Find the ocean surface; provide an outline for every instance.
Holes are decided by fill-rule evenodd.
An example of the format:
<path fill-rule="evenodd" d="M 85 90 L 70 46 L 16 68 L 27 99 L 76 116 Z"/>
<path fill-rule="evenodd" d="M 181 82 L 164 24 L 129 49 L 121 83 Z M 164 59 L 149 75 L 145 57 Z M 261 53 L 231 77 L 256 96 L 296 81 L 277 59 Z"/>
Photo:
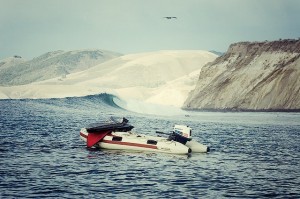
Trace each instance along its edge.
<path fill-rule="evenodd" d="M 300 198 L 300 113 L 255 113 L 187 112 L 177 115 L 163 113 L 159 115 L 135 113 L 120 107 L 114 103 L 114 96 L 104 94 L 92 96 L 60 99 L 16 100 L 0 100 L 0 125 L 1 129 L 0 138 L 0 198 Z M 140 133 L 155 135 L 155 131 L 170 132 L 175 124 L 185 124 L 193 128 L 193 139 L 211 147 L 211 152 L 206 154 L 176 155 L 157 153 L 144 153 L 121 151 L 87 149 L 84 142 L 80 139 L 79 134 L 81 128 L 112 116 L 119 117 L 126 117 L 135 128 L 133 130 Z"/>

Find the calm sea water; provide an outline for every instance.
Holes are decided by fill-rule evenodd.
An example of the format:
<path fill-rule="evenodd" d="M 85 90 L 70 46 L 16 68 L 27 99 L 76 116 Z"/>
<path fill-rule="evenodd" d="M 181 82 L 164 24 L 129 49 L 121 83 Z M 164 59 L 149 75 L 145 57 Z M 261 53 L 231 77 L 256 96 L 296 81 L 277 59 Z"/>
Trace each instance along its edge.
<path fill-rule="evenodd" d="M 300 198 L 300 113 L 226 113 L 192 112 L 187 115 L 167 116 L 150 115 L 133 113 L 117 107 L 111 101 L 111 96 L 100 95 L 80 98 L 52 99 L 44 100 L 0 100 L 1 111 L 0 116 L 0 198 L 176 198 Z M 156 130 L 167 132 L 171 130 L 174 124 L 187 124 L 193 128 L 193 138 L 203 143 L 211 146 L 211 152 L 207 154 L 193 154 L 189 156 L 87 149 L 79 137 L 80 128 L 110 116 L 127 117 L 137 132 L 155 135 Z"/>

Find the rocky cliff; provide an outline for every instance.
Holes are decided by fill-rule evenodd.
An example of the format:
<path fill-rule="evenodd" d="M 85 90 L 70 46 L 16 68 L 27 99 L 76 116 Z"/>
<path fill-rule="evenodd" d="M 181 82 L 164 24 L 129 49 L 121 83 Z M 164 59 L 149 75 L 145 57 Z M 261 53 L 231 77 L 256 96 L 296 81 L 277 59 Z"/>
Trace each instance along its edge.
<path fill-rule="evenodd" d="M 282 110 L 280 111 L 293 110 L 300 111 L 300 40 L 292 40 L 288 40 L 257 42 L 241 42 L 230 45 L 228 51 L 223 55 L 219 57 L 213 62 L 209 63 L 202 68 L 197 84 L 194 90 L 190 92 L 188 97 L 183 106 L 184 109 L 203 110 L 232 110 L 236 111 L 240 110 L 259 111 Z"/>

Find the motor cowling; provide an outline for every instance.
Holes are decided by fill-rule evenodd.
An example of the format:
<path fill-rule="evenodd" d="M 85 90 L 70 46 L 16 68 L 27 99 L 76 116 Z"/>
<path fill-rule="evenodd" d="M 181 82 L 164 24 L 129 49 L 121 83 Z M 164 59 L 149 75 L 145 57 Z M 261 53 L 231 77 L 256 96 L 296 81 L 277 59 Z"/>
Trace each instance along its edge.
<path fill-rule="evenodd" d="M 173 130 L 174 132 L 179 134 L 187 138 L 190 138 L 192 133 L 192 128 L 188 127 L 190 126 L 182 125 L 175 125 Z"/>

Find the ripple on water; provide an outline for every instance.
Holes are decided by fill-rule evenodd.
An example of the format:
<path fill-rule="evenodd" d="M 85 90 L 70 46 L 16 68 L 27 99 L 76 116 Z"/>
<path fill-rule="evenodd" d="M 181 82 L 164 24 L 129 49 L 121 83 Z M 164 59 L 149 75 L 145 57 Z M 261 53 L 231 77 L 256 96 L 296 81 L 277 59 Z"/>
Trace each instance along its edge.
<path fill-rule="evenodd" d="M 70 99 L 42 100 L 12 100 L 0 101 L 1 108 L 0 159 L 0 198 L 92 198 L 101 197 L 136 198 L 140 197 L 149 198 L 254 198 L 274 197 L 283 198 L 295 198 L 300 197 L 299 183 L 300 179 L 299 169 L 300 155 L 300 126 L 296 121 L 300 119 L 300 114 L 289 115 L 285 113 L 272 114 L 264 113 L 191 113 L 189 119 L 183 116 L 167 117 L 137 114 L 91 102 L 87 99 L 75 98 Z M 125 116 L 133 123 L 136 131 L 148 133 L 154 135 L 156 130 L 168 132 L 174 124 L 189 124 L 193 129 L 193 138 L 203 143 L 210 145 L 212 149 L 209 154 L 194 154 L 187 156 L 102 150 L 87 149 L 79 137 L 80 128 L 107 115 Z"/>

